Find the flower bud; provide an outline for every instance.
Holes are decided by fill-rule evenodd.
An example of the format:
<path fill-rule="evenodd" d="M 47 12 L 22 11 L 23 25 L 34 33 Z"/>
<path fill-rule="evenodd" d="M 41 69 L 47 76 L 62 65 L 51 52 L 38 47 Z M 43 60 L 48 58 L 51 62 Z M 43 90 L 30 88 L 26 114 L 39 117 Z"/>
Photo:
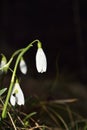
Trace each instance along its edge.
<path fill-rule="evenodd" d="M 4 54 L 0 54 L 2 55 L 2 57 L 0 65 L 0 74 L 4 73 L 2 72 L 7 72 L 8 68 L 8 66 L 5 66 L 7 62 L 7 60 Z"/>
<path fill-rule="evenodd" d="M 20 61 L 20 62 L 19 66 L 22 73 L 25 74 L 27 73 L 27 67 L 26 63 L 23 58 L 23 56 Z"/>
<path fill-rule="evenodd" d="M 42 48 L 39 47 L 36 54 L 36 67 L 38 72 L 41 73 L 46 72 L 47 68 L 47 61 L 46 56 Z"/>

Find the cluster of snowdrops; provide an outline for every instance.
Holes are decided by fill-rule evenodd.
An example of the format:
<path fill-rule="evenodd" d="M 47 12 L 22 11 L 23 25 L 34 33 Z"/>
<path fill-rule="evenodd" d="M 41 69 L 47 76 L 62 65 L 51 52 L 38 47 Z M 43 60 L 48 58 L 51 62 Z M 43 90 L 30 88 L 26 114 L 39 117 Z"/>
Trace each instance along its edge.
<path fill-rule="evenodd" d="M 2 57 L 0 65 L 0 69 L 1 73 L 5 72 L 6 74 L 9 69 L 12 73 L 11 79 L 7 95 L 4 105 L 2 113 L 2 118 L 5 118 L 6 116 L 8 103 L 10 100 L 11 105 L 14 106 L 17 104 L 19 105 L 23 105 L 25 104 L 25 100 L 23 92 L 20 86 L 19 81 L 16 75 L 16 73 L 18 65 L 19 65 L 20 69 L 23 74 L 26 74 L 27 72 L 27 66 L 25 61 L 23 57 L 26 52 L 30 50 L 29 49 L 34 45 L 32 44 L 37 44 L 37 50 L 35 58 L 36 66 L 37 71 L 40 73 L 46 72 L 47 68 L 47 60 L 46 56 L 42 47 L 42 43 L 38 40 L 34 40 L 34 41 L 30 43 L 27 47 L 20 49 L 14 52 L 9 61 L 7 63 L 7 60 L 4 54 L 0 54 L 2 55 Z M 17 58 L 13 69 L 12 70 L 10 66 L 15 56 L 17 56 Z"/>

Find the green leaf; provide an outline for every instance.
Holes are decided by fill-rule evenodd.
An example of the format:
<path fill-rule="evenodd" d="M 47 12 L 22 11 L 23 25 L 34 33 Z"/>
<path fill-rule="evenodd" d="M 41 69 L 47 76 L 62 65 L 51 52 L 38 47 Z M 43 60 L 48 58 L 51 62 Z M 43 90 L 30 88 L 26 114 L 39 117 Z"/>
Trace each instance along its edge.
<path fill-rule="evenodd" d="M 24 122 L 32 116 L 36 114 L 36 112 L 33 112 L 31 113 L 24 118 Z"/>
<path fill-rule="evenodd" d="M 0 91 L 0 96 L 8 89 L 6 88 L 2 89 Z"/>

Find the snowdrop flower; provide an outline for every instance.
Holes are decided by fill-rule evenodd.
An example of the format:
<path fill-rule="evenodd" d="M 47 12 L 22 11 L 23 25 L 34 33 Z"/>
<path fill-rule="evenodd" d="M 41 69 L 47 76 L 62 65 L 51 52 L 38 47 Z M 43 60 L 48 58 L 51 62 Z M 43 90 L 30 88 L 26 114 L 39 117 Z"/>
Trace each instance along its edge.
<path fill-rule="evenodd" d="M 7 72 L 8 66 L 5 66 L 7 62 L 7 60 L 6 57 L 3 54 L 1 54 L 2 55 L 1 63 L 0 63 L 0 74 L 2 74 L 3 72 Z M 5 67 L 4 66 L 5 66 Z"/>
<path fill-rule="evenodd" d="M 36 55 L 36 67 L 38 72 L 41 73 L 46 72 L 47 68 L 47 61 L 46 56 L 42 48 L 41 49 L 41 44 L 39 42 L 38 47 L 38 49 Z"/>
<path fill-rule="evenodd" d="M 24 74 L 28 73 L 27 72 L 27 66 L 23 58 L 23 56 L 20 61 L 20 64 L 19 64 L 21 72 Z"/>
<path fill-rule="evenodd" d="M 10 103 L 14 106 L 15 106 L 17 102 L 18 105 L 24 105 L 25 101 L 24 99 L 24 95 L 21 88 L 20 87 L 19 83 L 17 82 L 16 82 L 13 88 L 13 90 L 11 94 L 10 101 Z"/>
<path fill-rule="evenodd" d="M 0 64 L 0 68 L 2 68 L 6 63 L 3 59 Z"/>
<path fill-rule="evenodd" d="M 2 68 L 7 62 L 7 61 L 6 57 L 2 54 L 2 60 L 1 58 L 0 68 Z"/>

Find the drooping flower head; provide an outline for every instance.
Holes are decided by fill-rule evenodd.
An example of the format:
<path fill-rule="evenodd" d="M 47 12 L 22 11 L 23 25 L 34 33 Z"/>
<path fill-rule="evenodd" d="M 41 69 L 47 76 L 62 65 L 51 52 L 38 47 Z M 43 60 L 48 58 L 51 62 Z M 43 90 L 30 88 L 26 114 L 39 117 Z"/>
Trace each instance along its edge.
<path fill-rule="evenodd" d="M 4 54 L 1 54 L 2 58 L 1 60 L 0 67 L 3 67 L 7 62 L 7 60 Z"/>
<path fill-rule="evenodd" d="M 7 72 L 8 66 L 4 67 L 6 65 L 7 61 L 7 60 L 4 54 L 1 54 L 2 58 L 0 64 L 0 74 L 4 73 L 2 72 Z"/>
<path fill-rule="evenodd" d="M 20 87 L 19 83 L 17 81 L 14 85 L 11 95 L 10 99 L 10 103 L 14 106 L 15 106 L 17 102 L 18 105 L 24 105 L 25 101 L 24 99 L 24 95 L 21 88 Z"/>
<path fill-rule="evenodd" d="M 43 50 L 40 42 L 38 43 L 38 47 L 36 55 L 36 67 L 38 72 L 41 73 L 46 72 L 47 68 L 47 61 L 46 56 Z"/>
<path fill-rule="evenodd" d="M 20 62 L 19 66 L 22 73 L 25 74 L 27 73 L 27 67 L 26 63 L 23 58 L 23 56 L 20 61 Z"/>

